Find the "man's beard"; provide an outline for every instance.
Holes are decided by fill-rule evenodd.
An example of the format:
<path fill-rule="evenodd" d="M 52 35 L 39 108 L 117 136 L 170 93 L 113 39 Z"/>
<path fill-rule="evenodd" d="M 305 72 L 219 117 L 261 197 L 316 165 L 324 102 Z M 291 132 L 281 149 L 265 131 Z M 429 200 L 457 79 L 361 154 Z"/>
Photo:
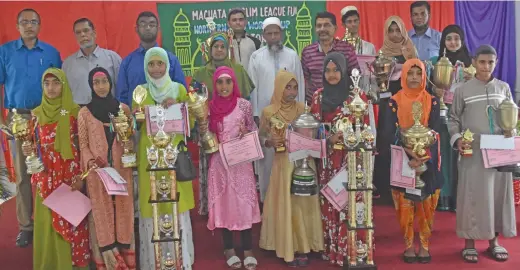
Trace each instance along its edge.
<path fill-rule="evenodd" d="M 429 25 L 429 21 L 425 22 L 423 25 L 419 26 L 414 24 L 413 26 L 415 31 L 424 31 L 428 29 Z"/>
<path fill-rule="evenodd" d="M 273 44 L 268 44 L 268 47 L 270 51 L 277 52 L 283 49 L 283 45 L 281 41 Z"/>
<path fill-rule="evenodd" d="M 85 49 L 92 48 L 94 45 L 95 47 L 95 41 L 90 41 L 92 42 L 89 42 L 85 44 L 81 44 L 80 47 L 81 49 Z"/>
<path fill-rule="evenodd" d="M 156 41 L 157 37 L 157 34 L 152 34 L 151 36 L 145 35 L 140 35 L 140 40 L 144 42 L 150 43 Z"/>

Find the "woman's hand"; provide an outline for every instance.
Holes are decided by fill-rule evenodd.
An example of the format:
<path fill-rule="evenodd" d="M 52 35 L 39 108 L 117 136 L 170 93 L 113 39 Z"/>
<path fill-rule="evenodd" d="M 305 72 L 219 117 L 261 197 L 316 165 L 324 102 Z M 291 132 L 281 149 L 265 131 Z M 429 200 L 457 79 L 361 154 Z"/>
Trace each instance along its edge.
<path fill-rule="evenodd" d="M 435 87 L 434 89 L 435 95 L 439 98 L 440 98 L 444 97 L 445 91 L 446 90 L 439 87 Z"/>
<path fill-rule="evenodd" d="M 175 104 L 176 104 L 176 100 L 172 98 L 167 98 L 160 104 L 166 109 Z"/>
<path fill-rule="evenodd" d="M 82 189 L 84 184 L 83 180 L 82 180 L 80 175 L 77 175 L 73 177 L 71 186 L 71 190 L 74 191 L 80 190 Z"/>
<path fill-rule="evenodd" d="M 426 162 L 429 158 L 427 156 L 426 158 L 418 159 L 413 159 L 408 162 L 408 164 L 412 169 L 416 169 L 417 168 Z"/>
<path fill-rule="evenodd" d="M 201 134 L 204 134 L 208 132 L 208 126 L 207 124 L 205 125 L 199 125 L 199 130 Z"/>
<path fill-rule="evenodd" d="M 97 169 L 98 167 L 98 166 L 93 158 L 91 161 L 90 159 L 87 163 L 88 170 L 89 169 Z"/>
<path fill-rule="evenodd" d="M 331 144 L 337 144 L 342 142 L 341 140 L 342 132 L 340 131 L 338 132 L 333 135 L 328 139 Z"/>
<path fill-rule="evenodd" d="M 269 148 L 278 146 L 279 145 L 283 145 L 285 143 L 285 139 L 277 137 L 273 137 L 265 141 L 265 146 Z"/>
<path fill-rule="evenodd" d="M 24 156 L 28 156 L 32 154 L 34 150 L 34 146 L 31 144 L 27 145 L 22 145 L 22 152 Z"/>
<path fill-rule="evenodd" d="M 122 143 L 123 147 L 124 148 L 130 151 L 134 150 L 133 149 L 133 142 L 132 140 L 128 140 L 128 141 Z"/>
<path fill-rule="evenodd" d="M 244 135 L 248 133 L 250 131 L 243 125 L 241 125 L 240 128 L 239 138 L 241 139 L 245 136 Z"/>

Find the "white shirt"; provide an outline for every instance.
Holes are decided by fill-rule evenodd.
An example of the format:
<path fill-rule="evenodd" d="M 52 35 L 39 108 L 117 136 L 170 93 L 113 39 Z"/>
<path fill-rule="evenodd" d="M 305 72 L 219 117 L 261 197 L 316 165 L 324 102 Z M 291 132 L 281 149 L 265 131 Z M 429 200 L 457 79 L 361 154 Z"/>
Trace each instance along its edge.
<path fill-rule="evenodd" d="M 361 51 L 358 50 L 356 53 L 358 54 L 367 55 L 376 55 L 376 53 L 375 46 L 371 43 L 364 40 L 361 40 Z"/>
<path fill-rule="evenodd" d="M 302 68 L 300 58 L 297 53 L 293 50 L 284 46 L 282 50 L 275 52 L 268 49 L 268 46 L 264 46 L 256 51 L 252 54 L 249 62 L 248 73 L 256 88 L 251 92 L 251 100 L 253 108 L 253 112 L 254 116 L 260 116 L 264 108 L 270 104 L 271 98 L 274 92 L 274 80 L 279 70 L 286 70 L 292 73 L 296 76 L 298 84 L 298 95 L 297 100 L 300 102 L 304 102 L 305 98 L 305 82 Z"/>

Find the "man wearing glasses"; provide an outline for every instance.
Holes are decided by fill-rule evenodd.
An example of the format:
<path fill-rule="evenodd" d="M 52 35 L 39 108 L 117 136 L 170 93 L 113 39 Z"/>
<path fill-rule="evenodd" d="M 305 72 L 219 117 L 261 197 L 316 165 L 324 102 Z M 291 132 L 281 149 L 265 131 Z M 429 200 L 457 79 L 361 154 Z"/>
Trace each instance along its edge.
<path fill-rule="evenodd" d="M 62 63 L 59 52 L 52 46 L 38 39 L 41 23 L 40 15 L 34 9 L 24 9 L 17 14 L 17 28 L 21 36 L 18 40 L 11 41 L 0 46 L 0 89 L 3 85 L 3 97 L 0 97 L 0 112 L 5 108 L 9 110 L 8 120 L 11 118 L 11 110 L 14 109 L 25 118 L 31 118 L 31 110 L 41 104 L 42 88 L 41 78 L 45 70 L 50 67 L 61 68 Z M 11 152 L 15 170 L 17 186 L 16 205 L 17 217 L 20 229 L 16 242 L 17 247 L 27 247 L 33 241 L 33 222 L 32 218 L 33 206 L 33 197 L 30 178 L 26 171 L 25 158 L 22 154 L 21 144 L 18 140 L 11 143 Z M 1 112 L 0 114 L 0 126 L 7 123 Z"/>
<path fill-rule="evenodd" d="M 121 64 L 117 80 L 116 91 L 116 98 L 129 106 L 132 106 L 132 95 L 135 88 L 139 85 L 146 83 L 144 65 L 144 59 L 146 51 L 153 47 L 158 47 L 157 38 L 159 29 L 158 18 L 154 13 L 147 11 L 139 13 L 136 24 L 135 29 L 140 39 L 140 46 L 134 51 L 124 58 Z M 187 86 L 182 68 L 176 56 L 167 50 L 170 63 L 169 75 L 172 80 Z"/>

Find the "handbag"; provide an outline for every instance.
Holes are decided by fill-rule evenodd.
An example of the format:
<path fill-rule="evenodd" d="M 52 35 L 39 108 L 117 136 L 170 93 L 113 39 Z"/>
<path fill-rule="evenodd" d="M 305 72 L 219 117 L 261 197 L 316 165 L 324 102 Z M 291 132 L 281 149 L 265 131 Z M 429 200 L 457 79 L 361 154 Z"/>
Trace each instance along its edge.
<path fill-rule="evenodd" d="M 184 141 L 180 141 L 177 147 L 179 151 L 175 165 L 176 169 L 176 179 L 181 182 L 194 180 L 196 178 L 197 174 L 196 170 L 193 164 L 192 159 L 191 153 L 187 149 L 187 147 Z"/>

